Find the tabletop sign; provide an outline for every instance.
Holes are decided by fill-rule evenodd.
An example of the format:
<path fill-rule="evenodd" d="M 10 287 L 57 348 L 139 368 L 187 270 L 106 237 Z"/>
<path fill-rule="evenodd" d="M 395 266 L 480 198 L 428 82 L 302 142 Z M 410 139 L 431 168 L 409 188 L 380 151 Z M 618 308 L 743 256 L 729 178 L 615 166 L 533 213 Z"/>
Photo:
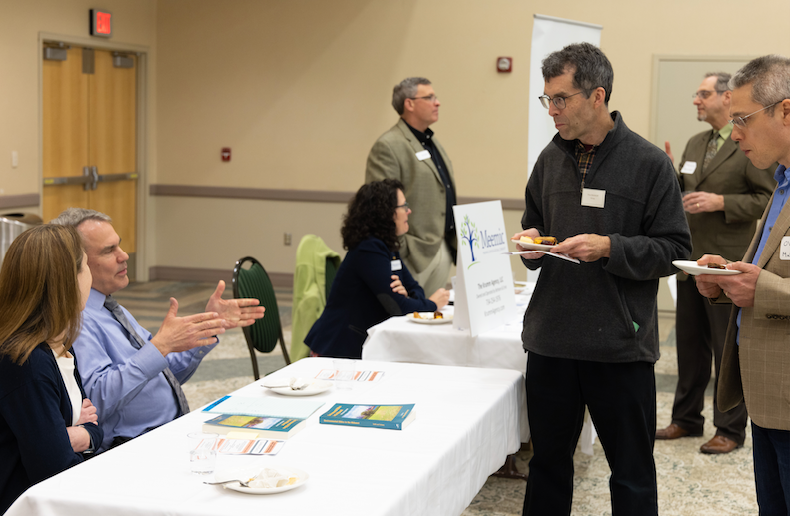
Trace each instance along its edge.
<path fill-rule="evenodd" d="M 488 330 L 498 327 L 512 319 L 516 311 L 515 296 L 511 265 L 509 255 L 501 254 L 508 251 L 509 236 L 506 231 L 500 200 L 488 202 L 453 206 L 458 243 L 457 268 L 455 283 L 455 293 L 453 327 L 457 329 L 469 329 L 473 337 Z"/>
<path fill-rule="evenodd" d="M 99 37 L 110 38 L 112 34 L 111 18 L 112 16 L 110 12 L 94 9 L 90 9 L 90 35 Z"/>

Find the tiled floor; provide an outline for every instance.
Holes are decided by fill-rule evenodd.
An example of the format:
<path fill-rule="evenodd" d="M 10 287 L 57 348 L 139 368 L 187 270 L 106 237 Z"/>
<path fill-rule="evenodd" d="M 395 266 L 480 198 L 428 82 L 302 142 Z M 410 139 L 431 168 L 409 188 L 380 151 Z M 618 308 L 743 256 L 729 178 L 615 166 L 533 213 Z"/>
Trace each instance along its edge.
<path fill-rule="evenodd" d="M 707 424 L 703 437 L 656 442 L 654 455 L 658 477 L 659 511 L 662 516 L 757 515 L 752 462 L 751 435 L 747 428 L 747 439 L 744 447 L 724 456 L 702 455 L 697 449 L 715 434 L 712 424 Z M 191 407 L 195 408 L 253 381 L 250 358 L 241 330 L 231 330 L 222 339 L 222 343 L 208 355 L 185 388 Z M 137 317 L 141 324 L 154 333 L 167 312 L 169 296 L 179 299 L 179 315 L 201 312 L 215 285 L 189 283 L 152 282 L 133 284 L 114 296 Z M 575 466 L 573 516 L 611 515 L 608 486 L 609 470 L 600 442 L 596 442 L 592 458 L 577 451 L 574 461 Z M 463 516 L 509 516 L 521 514 L 525 485 L 523 481 L 490 477 L 473 502 L 464 512 Z M 661 358 L 656 366 L 658 424 L 662 427 L 669 423 L 677 373 L 673 316 L 662 316 L 660 322 Z M 279 289 L 277 295 L 286 341 L 290 342 L 290 325 L 292 293 L 289 289 Z M 285 366 L 284 360 L 278 349 L 269 355 L 257 355 L 262 375 Z M 526 472 L 531 452 L 523 450 L 517 454 L 519 470 Z M 705 411 L 707 421 L 712 421 L 712 392 L 709 385 Z M 224 297 L 231 297 L 227 290 Z"/>

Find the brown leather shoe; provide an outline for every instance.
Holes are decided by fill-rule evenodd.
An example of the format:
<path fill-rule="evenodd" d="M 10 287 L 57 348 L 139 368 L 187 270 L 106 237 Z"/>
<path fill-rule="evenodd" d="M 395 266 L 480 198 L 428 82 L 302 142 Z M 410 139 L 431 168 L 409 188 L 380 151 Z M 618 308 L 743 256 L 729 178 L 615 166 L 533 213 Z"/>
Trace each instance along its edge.
<path fill-rule="evenodd" d="M 692 436 L 688 431 L 673 423 L 666 427 L 667 428 L 657 430 L 656 433 L 655 438 L 659 440 L 671 440 L 681 438 L 681 437 Z"/>
<path fill-rule="evenodd" d="M 734 441 L 726 437 L 717 435 L 700 447 L 700 452 L 708 454 L 721 454 L 728 453 L 741 446 Z"/>

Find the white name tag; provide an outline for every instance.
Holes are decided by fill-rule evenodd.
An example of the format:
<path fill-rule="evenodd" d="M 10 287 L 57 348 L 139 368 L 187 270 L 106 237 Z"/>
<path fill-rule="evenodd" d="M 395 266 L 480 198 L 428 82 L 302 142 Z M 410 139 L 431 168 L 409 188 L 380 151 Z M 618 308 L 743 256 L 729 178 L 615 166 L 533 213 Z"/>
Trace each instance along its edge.
<path fill-rule="evenodd" d="M 392 260 L 391 263 L 391 270 L 394 271 L 398 271 L 402 269 L 402 264 L 401 260 Z"/>
<path fill-rule="evenodd" d="M 415 154 L 418 160 L 423 161 L 423 160 L 431 158 L 430 152 L 428 150 L 425 150 L 418 152 Z"/>
<path fill-rule="evenodd" d="M 605 200 L 605 190 L 600 190 L 594 189 L 584 188 L 582 192 L 582 196 L 581 205 L 591 207 L 604 208 Z"/>
<path fill-rule="evenodd" d="M 696 162 L 686 161 L 682 167 L 680 171 L 681 173 L 686 174 L 693 174 L 695 171 L 697 167 L 697 163 Z"/>
<path fill-rule="evenodd" d="M 780 260 L 790 260 L 790 236 L 784 236 L 781 241 L 780 250 Z"/>

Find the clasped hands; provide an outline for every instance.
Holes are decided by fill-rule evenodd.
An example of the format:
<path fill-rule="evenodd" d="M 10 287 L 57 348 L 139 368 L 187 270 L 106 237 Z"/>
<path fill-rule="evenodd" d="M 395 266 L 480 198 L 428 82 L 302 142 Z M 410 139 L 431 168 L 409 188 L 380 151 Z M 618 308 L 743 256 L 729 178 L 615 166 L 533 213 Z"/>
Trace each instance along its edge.
<path fill-rule="evenodd" d="M 443 288 L 438 288 L 428 299 L 434 302 L 439 310 L 449 302 L 449 291 Z M 402 283 L 400 277 L 396 275 L 392 275 L 391 278 L 393 280 L 390 287 L 394 293 L 408 297 L 408 293 Z"/>
<path fill-rule="evenodd" d="M 586 262 L 592 262 L 604 257 L 609 257 L 611 249 L 611 241 L 609 237 L 595 234 L 581 234 L 567 238 L 552 248 L 551 252 L 565 254 L 573 258 Z M 511 238 L 511 240 L 519 240 L 523 235 L 533 239 L 540 236 L 539 230 L 531 228 L 515 234 Z M 537 259 L 543 256 L 543 252 L 537 251 L 520 255 L 526 259 Z M 518 250 L 522 251 L 529 251 L 526 249 L 517 243 Z"/>
<path fill-rule="evenodd" d="M 79 425 L 96 424 L 98 419 L 96 408 L 89 399 L 85 398 L 83 401 L 80 412 L 80 416 L 75 426 L 70 426 L 66 428 L 73 451 L 77 453 L 81 453 L 90 447 L 90 435 L 86 429 Z"/>
<path fill-rule="evenodd" d="M 184 317 L 177 317 L 178 301 L 174 298 L 170 298 L 170 308 L 158 332 L 151 341 L 164 356 L 170 353 L 184 351 L 200 346 L 213 344 L 215 336 L 224 333 L 226 329 L 249 326 L 264 316 L 265 307 L 261 306 L 259 300 L 254 298 L 234 299 L 225 300 L 221 298 L 225 288 L 225 282 L 220 280 L 215 291 L 210 297 L 206 306 L 206 312 Z"/>
<path fill-rule="evenodd" d="M 743 274 L 733 275 L 724 275 L 702 274 L 696 276 L 696 283 L 699 293 L 705 297 L 715 299 L 719 297 L 722 292 L 738 307 L 753 307 L 757 280 L 761 270 L 756 265 L 739 261 L 731 263 L 727 263 L 726 259 L 718 255 L 711 255 L 705 254 L 697 261 L 697 265 L 704 266 L 710 263 L 725 264 L 727 269 L 738 270 Z"/>

